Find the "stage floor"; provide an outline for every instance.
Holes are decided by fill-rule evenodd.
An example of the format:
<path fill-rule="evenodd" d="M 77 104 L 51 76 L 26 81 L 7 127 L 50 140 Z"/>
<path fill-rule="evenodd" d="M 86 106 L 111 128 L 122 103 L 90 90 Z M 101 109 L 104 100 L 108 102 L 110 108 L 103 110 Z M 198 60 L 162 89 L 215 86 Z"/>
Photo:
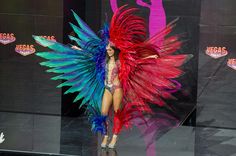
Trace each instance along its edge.
<path fill-rule="evenodd" d="M 101 137 L 96 135 L 91 132 L 86 118 L 69 118 L 54 116 L 31 114 L 0 112 L 0 132 L 3 132 L 5 136 L 5 141 L 0 146 L 0 155 L 7 156 L 46 155 L 59 156 L 145 156 L 146 154 L 145 144 L 137 129 L 131 129 L 133 130 L 123 132 L 120 136 L 116 150 L 101 150 L 100 145 Z M 204 127 L 195 127 L 180 126 L 182 127 L 175 128 L 171 130 L 156 141 L 156 155 L 159 156 L 236 156 L 236 130 L 230 129 L 223 129 Z"/>

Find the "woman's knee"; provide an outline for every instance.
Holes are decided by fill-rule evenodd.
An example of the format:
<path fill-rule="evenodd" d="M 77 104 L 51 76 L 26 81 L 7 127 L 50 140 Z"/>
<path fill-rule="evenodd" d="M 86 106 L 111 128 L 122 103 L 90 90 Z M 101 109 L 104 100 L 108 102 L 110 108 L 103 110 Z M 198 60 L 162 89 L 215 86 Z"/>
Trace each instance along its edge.
<path fill-rule="evenodd" d="M 117 113 L 119 111 L 120 107 L 114 107 L 114 112 Z"/>
<path fill-rule="evenodd" d="M 108 115 L 108 111 L 106 110 L 102 110 L 101 113 L 103 116 L 107 116 Z"/>

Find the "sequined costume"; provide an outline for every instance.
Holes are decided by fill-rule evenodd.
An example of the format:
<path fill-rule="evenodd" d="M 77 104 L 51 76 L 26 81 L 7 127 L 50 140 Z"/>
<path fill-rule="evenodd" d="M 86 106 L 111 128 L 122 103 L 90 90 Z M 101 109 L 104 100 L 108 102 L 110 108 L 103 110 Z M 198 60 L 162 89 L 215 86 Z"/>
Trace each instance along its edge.
<path fill-rule="evenodd" d="M 120 64 L 119 60 L 115 62 L 113 67 L 109 67 L 109 63 L 106 64 L 106 69 L 105 84 L 105 89 L 106 89 L 113 95 L 115 90 L 121 88 L 121 86 L 120 81 L 118 76 L 119 72 Z"/>

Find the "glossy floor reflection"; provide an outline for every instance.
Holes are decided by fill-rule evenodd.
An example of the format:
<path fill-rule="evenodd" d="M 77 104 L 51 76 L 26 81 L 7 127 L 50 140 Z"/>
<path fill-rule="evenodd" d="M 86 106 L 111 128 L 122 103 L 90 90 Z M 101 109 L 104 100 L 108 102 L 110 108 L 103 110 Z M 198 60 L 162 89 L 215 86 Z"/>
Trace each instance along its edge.
<path fill-rule="evenodd" d="M 236 130 L 232 130 L 211 128 L 196 128 L 183 126 L 173 129 L 158 139 L 155 143 L 156 151 L 153 151 L 150 146 L 146 150 L 144 142 L 137 129 L 133 129 L 122 133 L 119 138 L 116 150 L 102 149 L 100 147 L 101 137 L 91 133 L 90 128 L 87 122 L 86 118 L 63 118 L 56 116 L 52 116 L 29 114 L 12 113 L 0 112 L 0 131 L 4 133 L 6 139 L 0 146 L 0 156 L 17 156 L 40 155 L 65 156 L 145 156 L 147 150 L 151 155 L 164 156 L 236 156 Z"/>

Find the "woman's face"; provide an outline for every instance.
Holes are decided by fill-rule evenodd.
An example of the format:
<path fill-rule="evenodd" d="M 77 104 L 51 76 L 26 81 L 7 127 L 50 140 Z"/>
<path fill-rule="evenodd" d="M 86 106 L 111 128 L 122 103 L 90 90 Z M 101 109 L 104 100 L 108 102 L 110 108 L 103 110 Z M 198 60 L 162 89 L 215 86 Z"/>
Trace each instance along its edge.
<path fill-rule="evenodd" d="M 109 44 L 106 48 L 108 56 L 110 57 L 114 56 L 115 50 L 114 52 L 114 48 L 113 50 L 112 48 Z"/>

